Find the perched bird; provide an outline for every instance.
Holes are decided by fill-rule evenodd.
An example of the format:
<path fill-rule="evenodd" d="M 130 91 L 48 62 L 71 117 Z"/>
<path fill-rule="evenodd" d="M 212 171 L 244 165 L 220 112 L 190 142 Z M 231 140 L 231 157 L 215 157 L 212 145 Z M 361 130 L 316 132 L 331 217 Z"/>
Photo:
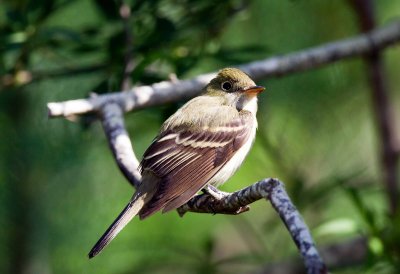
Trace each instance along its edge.
<path fill-rule="evenodd" d="M 184 204 L 201 190 L 210 188 L 208 193 L 212 194 L 213 186 L 217 186 L 228 180 L 240 166 L 251 147 L 254 140 L 257 126 L 256 114 L 257 110 L 257 95 L 266 88 L 257 86 L 249 76 L 237 68 L 224 68 L 203 90 L 203 94 L 190 100 L 164 122 L 158 135 L 145 152 L 139 168 L 142 175 L 142 181 L 128 204 L 113 223 L 90 251 L 89 258 L 96 256 L 123 228 L 134 216 L 139 215 L 141 220 L 159 211 L 166 212 L 177 208 Z"/>

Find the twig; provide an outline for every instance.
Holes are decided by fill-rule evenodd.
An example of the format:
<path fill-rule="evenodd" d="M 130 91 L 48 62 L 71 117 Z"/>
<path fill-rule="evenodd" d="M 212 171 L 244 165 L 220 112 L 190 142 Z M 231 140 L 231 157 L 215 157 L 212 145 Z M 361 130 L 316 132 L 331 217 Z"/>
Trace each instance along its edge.
<path fill-rule="evenodd" d="M 248 73 L 255 80 L 273 76 L 280 76 L 295 72 L 302 71 L 314 68 L 343 59 L 368 54 L 375 50 L 382 49 L 400 41 L 400 21 L 398 20 L 384 26 L 376 29 L 368 33 L 351 38 L 331 43 L 325 44 L 320 46 L 278 57 L 274 57 L 238 66 Z M 89 112 L 98 111 L 103 104 L 109 101 L 118 102 L 126 112 L 141 108 L 169 103 L 190 98 L 199 94 L 202 87 L 216 74 L 214 73 L 201 75 L 189 80 L 185 80 L 170 82 L 166 81 L 147 86 L 136 87 L 128 91 L 111 93 L 102 95 L 95 98 L 71 100 L 69 101 L 48 103 L 49 117 L 66 117 L 77 114 L 81 114 Z"/>
<path fill-rule="evenodd" d="M 383 171 L 384 181 L 386 185 L 386 190 L 388 198 L 390 213 L 395 215 L 399 205 L 398 201 L 399 197 L 398 181 L 399 181 L 397 166 L 398 160 L 398 148 L 397 141 L 395 134 L 395 120 L 392 111 L 392 107 L 390 103 L 388 88 L 387 89 L 383 63 L 379 50 L 376 47 L 369 55 L 365 57 L 368 68 L 368 77 L 370 82 L 372 103 L 375 113 L 381 149 L 381 164 Z M 376 27 L 373 1 L 369 0 L 351 0 L 355 10 L 359 18 L 362 31 L 366 32 Z"/>
<path fill-rule="evenodd" d="M 134 153 L 132 145 L 124 124 L 123 112 L 118 104 L 111 102 L 112 103 L 105 104 L 101 110 L 100 117 L 103 127 L 105 133 L 117 164 L 121 171 L 130 183 L 136 188 L 139 184 L 141 179 L 141 175 L 138 170 L 139 163 Z"/>

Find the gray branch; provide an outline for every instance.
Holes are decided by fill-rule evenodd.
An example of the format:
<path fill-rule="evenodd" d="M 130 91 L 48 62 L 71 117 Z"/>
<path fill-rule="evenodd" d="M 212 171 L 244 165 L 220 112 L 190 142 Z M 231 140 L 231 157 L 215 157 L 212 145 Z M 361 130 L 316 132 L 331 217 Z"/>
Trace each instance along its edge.
<path fill-rule="evenodd" d="M 317 250 L 309 230 L 301 216 L 291 201 L 284 188 L 284 184 L 276 179 L 269 178 L 260 181 L 248 187 L 230 194 L 219 200 L 218 200 L 207 194 L 203 194 L 195 196 L 187 203 L 178 209 L 178 213 L 182 216 L 187 212 L 207 213 L 218 214 L 239 214 L 249 210 L 248 205 L 263 198 L 269 200 L 271 204 L 282 220 L 289 231 L 292 238 L 299 250 L 303 258 L 308 274 L 313 274 L 328 273 L 327 269 L 320 256 Z"/>
<path fill-rule="evenodd" d="M 141 180 L 141 175 L 138 170 L 139 162 L 136 157 L 128 134 L 125 128 L 124 121 L 123 112 L 120 106 L 116 103 L 111 102 L 104 105 L 100 112 L 100 119 L 111 149 L 118 166 L 128 181 L 136 188 L 139 184 Z"/>
<path fill-rule="evenodd" d="M 394 44 L 400 40 L 400 21 L 398 20 L 387 25 L 355 37 L 321 45 L 316 47 L 281 56 L 275 57 L 238 66 L 250 75 L 253 79 L 257 80 L 273 76 L 280 76 L 292 73 L 316 68 L 342 59 L 364 55 L 389 46 Z M 196 96 L 216 73 L 209 73 L 187 80 L 166 81 L 147 86 L 134 87 L 129 91 L 118 92 L 101 95 L 93 98 L 48 103 L 48 111 L 49 117 L 65 117 L 98 111 L 106 103 L 111 101 L 119 103 L 125 112 L 131 111 L 137 109 L 183 100 Z"/>

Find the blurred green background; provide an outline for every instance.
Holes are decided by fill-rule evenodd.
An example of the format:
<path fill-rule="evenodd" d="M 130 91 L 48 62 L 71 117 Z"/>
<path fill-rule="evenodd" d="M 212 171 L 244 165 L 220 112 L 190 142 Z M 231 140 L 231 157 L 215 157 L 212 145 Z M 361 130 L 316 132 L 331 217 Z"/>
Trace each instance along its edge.
<path fill-rule="evenodd" d="M 182 79 L 225 67 L 287 53 L 359 34 L 359 24 L 357 14 L 347 0 L 194 1 L 182 0 L 122 1 L 90 0 L 2 0 L 0 7 L 0 273 L 255 273 L 270 264 L 289 261 L 300 256 L 288 233 L 269 203 L 258 201 L 247 214 L 235 216 L 188 214 L 182 219 L 174 212 L 164 215 L 158 214 L 142 222 L 135 218 L 101 255 L 89 261 L 86 254 L 127 202 L 133 191 L 116 166 L 99 123 L 91 116 L 86 116 L 73 123 L 63 119 L 48 120 L 45 103 L 86 97 L 92 92 L 103 93 L 120 90 L 127 53 L 131 53 L 133 68 L 130 79 L 133 85 L 148 84 L 167 79 L 172 72 Z M 288 192 L 309 226 L 319 248 L 361 236 L 367 239 L 368 251 L 361 262 L 348 266 L 338 264 L 334 273 L 398 273 L 400 253 L 400 217 L 388 215 L 388 200 L 385 192 L 379 155 L 380 142 L 371 101 L 369 81 L 364 61 L 358 58 L 339 62 L 314 70 L 258 82 L 268 88 L 260 97 L 259 129 L 256 143 L 244 165 L 222 190 L 234 191 L 266 177 L 277 177 L 285 182 Z M 126 115 L 127 126 L 139 159 L 162 123 L 180 103 L 151 108 Z M 394 116 L 398 124 L 400 111 L 400 51 L 398 46 L 384 50 L 385 74 Z M 378 26 L 388 23 L 400 16 L 400 2 L 392 0 L 374 1 Z M 130 7 L 131 15 L 124 22 L 119 11 L 121 4 Z M 127 36 L 133 44 L 127 46 Z M 397 123 L 397 137 L 400 129 Z"/>

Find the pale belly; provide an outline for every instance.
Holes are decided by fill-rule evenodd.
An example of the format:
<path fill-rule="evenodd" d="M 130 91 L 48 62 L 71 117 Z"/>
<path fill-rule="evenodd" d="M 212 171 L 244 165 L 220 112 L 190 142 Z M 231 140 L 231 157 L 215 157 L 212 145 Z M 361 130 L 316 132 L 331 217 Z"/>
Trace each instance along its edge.
<path fill-rule="evenodd" d="M 217 187 L 217 186 L 221 185 L 227 181 L 236 171 L 241 165 L 251 148 L 255 138 L 256 130 L 257 126 L 255 122 L 255 124 L 253 127 L 249 137 L 247 141 L 235 154 L 225 165 L 225 166 L 218 171 L 214 177 L 210 180 L 209 184 L 210 184 Z"/>

